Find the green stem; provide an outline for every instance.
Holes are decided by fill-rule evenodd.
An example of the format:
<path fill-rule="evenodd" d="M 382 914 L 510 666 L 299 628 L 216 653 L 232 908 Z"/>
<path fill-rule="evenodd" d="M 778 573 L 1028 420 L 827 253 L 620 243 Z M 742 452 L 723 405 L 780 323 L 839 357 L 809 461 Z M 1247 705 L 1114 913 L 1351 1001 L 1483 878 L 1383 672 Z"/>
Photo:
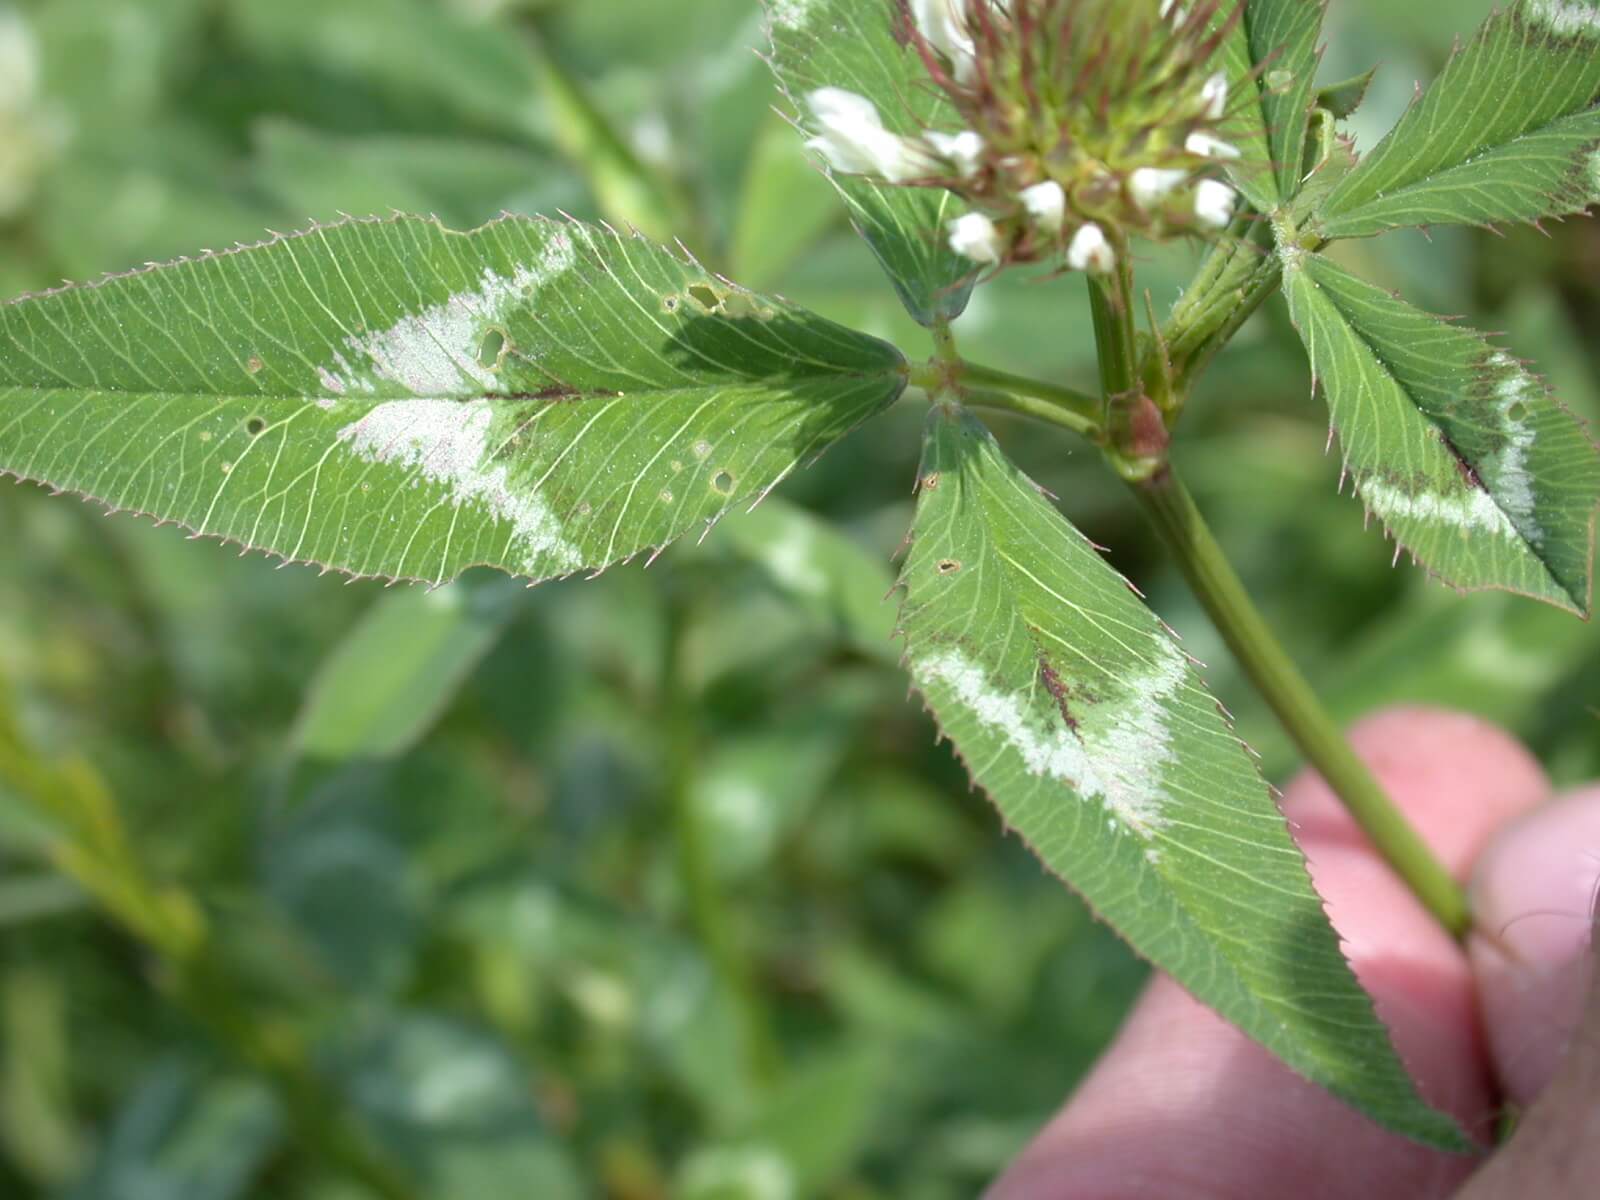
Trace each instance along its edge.
<path fill-rule="evenodd" d="M 585 176 L 606 218 L 632 225 L 661 242 L 677 237 L 702 246 L 710 244 L 696 213 L 673 182 L 642 160 L 594 101 L 582 82 L 565 67 L 562 56 L 551 52 L 537 17 L 525 23 L 524 44 L 538 64 L 548 129 L 543 131 L 579 172 Z"/>
<path fill-rule="evenodd" d="M 1393 804 L 1365 763 L 1358 757 L 1273 634 L 1224 555 L 1189 493 L 1170 466 L 1132 490 L 1177 560 L 1186 578 L 1237 660 L 1307 758 L 1320 773 L 1387 862 L 1440 924 L 1456 938 L 1463 938 L 1471 927 L 1471 914 L 1465 892 Z"/>
<path fill-rule="evenodd" d="M 1085 436 L 1094 437 L 1100 428 L 1101 401 L 1086 393 L 963 361 L 958 374 L 968 402 L 975 406 L 1009 410 L 1065 427 Z"/>
<path fill-rule="evenodd" d="M 1119 400 L 1128 397 L 1138 385 L 1138 353 L 1131 299 L 1133 292 L 1127 245 L 1118 244 L 1117 249 L 1118 268 L 1113 274 L 1105 276 L 1087 275 L 1105 406 L 1105 426 L 1114 430 L 1117 424 L 1114 410 Z"/>
<path fill-rule="evenodd" d="M 681 684 L 681 649 L 685 617 L 683 600 L 674 598 L 667 635 L 661 691 L 666 779 L 677 844 L 679 874 L 694 934 L 707 954 L 715 974 L 730 996 L 737 1011 L 745 1060 L 752 1079 L 761 1084 L 771 1083 L 781 1071 L 781 1053 L 747 959 L 742 951 L 710 853 L 704 813 L 693 785 L 696 745 L 692 701 Z"/>

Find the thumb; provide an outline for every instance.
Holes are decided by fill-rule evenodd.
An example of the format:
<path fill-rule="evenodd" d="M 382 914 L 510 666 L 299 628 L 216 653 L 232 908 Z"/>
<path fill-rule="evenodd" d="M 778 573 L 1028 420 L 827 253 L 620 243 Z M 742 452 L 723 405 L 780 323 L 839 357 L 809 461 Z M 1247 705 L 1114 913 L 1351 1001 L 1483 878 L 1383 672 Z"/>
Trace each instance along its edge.
<path fill-rule="evenodd" d="M 1492 937 L 1474 937 L 1470 951 L 1491 1058 L 1505 1097 L 1526 1107 L 1549 1085 L 1578 1028 L 1593 969 L 1591 931 L 1600 872 L 1600 785 L 1570 794 L 1532 812 L 1501 830 L 1477 858 L 1472 886 L 1477 925 Z"/>
<path fill-rule="evenodd" d="M 1600 985 L 1591 979 L 1586 1000 L 1579 999 L 1581 979 L 1592 972 L 1594 933 L 1575 960 L 1563 957 L 1573 940 L 1570 933 L 1523 937 L 1528 953 L 1550 955 L 1544 962 L 1530 961 L 1520 972 L 1500 956 L 1482 977 L 1486 1019 L 1492 1040 L 1513 1037 L 1526 1053 L 1504 1065 L 1517 1073 L 1519 1088 L 1543 1087 L 1542 1093 L 1520 1122 L 1513 1137 L 1457 1195 L 1456 1200 L 1588 1200 L 1595 1195 L 1594 1182 L 1600 1175 L 1600 1062 Z M 1589 837 L 1600 830 L 1600 788 L 1559 803 L 1550 810 L 1548 830 L 1510 831 L 1508 838 L 1541 845 L 1556 856 L 1543 858 L 1557 898 L 1562 864 L 1569 864 L 1573 848 L 1555 845 L 1554 831 L 1563 827 L 1576 836 Z M 1510 886 L 1496 873 L 1510 868 L 1488 859 L 1483 887 Z M 1541 1036 L 1530 1026 L 1548 1016 L 1554 1028 Z M 1508 839 L 1507 861 L 1519 853 Z M 1600 923 L 1579 922 L 1584 927 L 1600 931 Z"/>

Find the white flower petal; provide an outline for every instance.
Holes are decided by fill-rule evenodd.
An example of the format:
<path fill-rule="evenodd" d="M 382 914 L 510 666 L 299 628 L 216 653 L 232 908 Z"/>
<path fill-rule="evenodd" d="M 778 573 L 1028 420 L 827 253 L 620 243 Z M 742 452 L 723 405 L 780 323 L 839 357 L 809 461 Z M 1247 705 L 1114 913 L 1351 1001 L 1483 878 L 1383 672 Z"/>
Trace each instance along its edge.
<path fill-rule="evenodd" d="M 931 47 L 948 59 L 957 78 L 964 82 L 970 78 L 975 68 L 975 44 L 966 25 L 966 0 L 910 0 L 911 13 L 914 22 Z"/>
<path fill-rule="evenodd" d="M 1040 227 L 1054 234 L 1060 232 L 1065 219 L 1066 195 L 1061 185 L 1053 181 L 1047 181 L 1025 188 L 1019 195 L 1026 211 Z"/>
<path fill-rule="evenodd" d="M 1237 147 L 1210 134 L 1202 132 L 1190 133 L 1185 142 L 1185 151 L 1199 157 L 1217 160 L 1235 160 L 1241 157 L 1241 152 Z"/>
<path fill-rule="evenodd" d="M 954 252 L 975 262 L 986 264 L 1000 263 L 1004 249 L 999 229 L 989 217 L 981 213 L 974 212 L 965 214 L 951 222 L 949 229 L 949 245 Z"/>
<path fill-rule="evenodd" d="M 1207 106 L 1206 110 L 1207 116 L 1214 120 L 1222 118 L 1226 113 L 1229 90 L 1226 73 L 1218 72 L 1210 77 L 1203 86 L 1201 96 Z"/>
<path fill-rule="evenodd" d="M 1226 227 L 1232 220 L 1238 198 L 1235 189 L 1224 183 L 1210 179 L 1200 182 L 1195 195 L 1195 216 L 1203 226 L 1219 230 Z"/>
<path fill-rule="evenodd" d="M 1103 274 L 1111 272 L 1116 266 L 1115 251 L 1098 224 L 1088 223 L 1079 228 L 1074 235 L 1067 251 L 1067 263 L 1071 269 Z"/>
<path fill-rule="evenodd" d="M 951 164 L 962 178 L 971 178 L 979 169 L 986 144 L 980 134 L 973 131 L 964 131 L 954 135 L 931 131 L 926 136 L 927 141 L 937 154 Z"/>
<path fill-rule="evenodd" d="M 882 127 L 882 122 L 875 103 L 865 96 L 838 87 L 825 87 L 812 91 L 807 97 L 807 102 L 818 121 L 827 124 L 864 124 Z"/>
<path fill-rule="evenodd" d="M 1136 204 L 1146 212 L 1157 207 L 1174 191 L 1189 180 L 1189 171 L 1179 169 L 1142 167 L 1133 171 L 1129 179 L 1129 190 Z"/>
<path fill-rule="evenodd" d="M 885 129 L 876 107 L 871 100 L 843 89 L 823 88 L 809 94 L 807 100 L 821 132 L 807 142 L 809 148 L 821 154 L 833 168 L 845 173 L 870 175 L 895 183 L 906 182 L 926 174 L 929 165 L 916 144 Z"/>

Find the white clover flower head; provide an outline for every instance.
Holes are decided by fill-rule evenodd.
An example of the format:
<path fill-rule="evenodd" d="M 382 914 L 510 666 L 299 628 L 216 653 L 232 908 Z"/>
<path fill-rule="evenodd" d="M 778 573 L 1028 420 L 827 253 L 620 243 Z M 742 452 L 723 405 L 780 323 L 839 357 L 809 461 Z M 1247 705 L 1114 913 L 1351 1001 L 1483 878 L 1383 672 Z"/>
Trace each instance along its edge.
<path fill-rule="evenodd" d="M 909 0 L 910 13 L 916 27 L 931 48 L 947 60 L 956 79 L 964 83 L 971 79 L 976 67 L 976 47 L 966 21 L 966 0 Z"/>
<path fill-rule="evenodd" d="M 987 265 L 997 264 L 1003 259 L 1005 246 L 1000 230 L 992 219 L 983 213 L 969 212 L 953 220 L 949 227 L 949 245 L 954 252 L 976 263 Z"/>
<path fill-rule="evenodd" d="M 1100 274 L 1108 274 L 1116 268 L 1116 255 L 1114 249 L 1099 225 L 1091 222 L 1080 227 L 1073 236 L 1067 251 L 1067 262 L 1070 269 Z"/>
<path fill-rule="evenodd" d="M 1234 188 L 1217 180 L 1208 179 L 1202 181 L 1196 189 L 1194 210 L 1196 218 L 1203 227 L 1213 230 L 1222 230 L 1231 222 L 1238 202 L 1238 195 Z"/>
<path fill-rule="evenodd" d="M 1060 184 L 1054 181 L 1047 181 L 1028 187 L 1019 193 L 1019 197 L 1027 214 L 1039 228 L 1053 235 L 1059 235 L 1065 223 L 1066 211 L 1066 194 Z"/>
<path fill-rule="evenodd" d="M 926 140 L 938 156 L 950 164 L 962 179 L 972 179 L 980 169 L 986 145 L 981 135 L 971 130 L 955 134 L 930 132 L 925 135 Z"/>
<path fill-rule="evenodd" d="M 1134 202 L 1143 210 L 1148 212 L 1155 210 L 1176 190 L 1188 182 L 1190 174 L 1187 170 L 1171 168 L 1142 167 L 1133 171 L 1129 178 L 1129 189 Z"/>
<path fill-rule="evenodd" d="M 1203 158 L 1221 161 L 1238 160 L 1242 155 L 1238 147 L 1211 134 L 1198 130 L 1188 136 L 1184 145 L 1185 150 L 1192 155 Z"/>
<path fill-rule="evenodd" d="M 897 14 L 897 31 L 915 52 L 943 103 L 937 128 L 887 130 L 871 102 L 850 93 L 819 92 L 810 103 L 819 120 L 813 145 L 839 169 L 953 193 L 971 214 L 945 227 L 948 245 L 973 263 L 1001 266 L 1051 262 L 1068 269 L 1102 272 L 1117 269 L 1133 240 L 1213 235 L 1228 226 L 1241 201 L 1230 186 L 1216 182 L 1202 188 L 1219 164 L 1243 157 L 1223 128 L 1232 92 L 1218 58 L 1242 14 L 1241 0 L 859 0 L 879 3 Z"/>
<path fill-rule="evenodd" d="M 807 101 L 821 132 L 807 142 L 807 147 L 822 155 L 833 168 L 844 173 L 870 175 L 894 183 L 903 183 L 926 175 L 928 166 L 917 143 L 886 130 L 874 102 L 846 89 L 827 87 L 810 92 Z"/>

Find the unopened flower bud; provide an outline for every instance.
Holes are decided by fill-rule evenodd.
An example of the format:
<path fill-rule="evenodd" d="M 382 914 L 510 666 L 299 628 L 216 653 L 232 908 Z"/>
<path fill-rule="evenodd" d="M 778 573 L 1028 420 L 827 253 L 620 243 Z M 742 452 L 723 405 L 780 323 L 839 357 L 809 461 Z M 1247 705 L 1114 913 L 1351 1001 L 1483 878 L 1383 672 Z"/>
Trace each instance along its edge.
<path fill-rule="evenodd" d="M 1116 253 L 1099 225 L 1088 223 L 1078 229 L 1068 247 L 1067 256 L 1068 266 L 1075 270 L 1104 274 L 1111 272 L 1116 266 Z"/>
<path fill-rule="evenodd" d="M 1174 169 L 1145 167 L 1134 170 L 1129 177 L 1129 190 L 1136 204 L 1147 213 L 1161 204 L 1170 194 L 1189 180 L 1189 172 L 1181 169 Z"/>
<path fill-rule="evenodd" d="M 1225 183 L 1208 179 L 1200 183 L 1195 194 L 1195 216 L 1202 226 L 1215 230 L 1223 229 L 1231 222 L 1238 199 L 1236 191 Z"/>
<path fill-rule="evenodd" d="M 1202 88 L 1201 95 L 1207 106 L 1206 113 L 1212 120 L 1219 120 L 1226 114 L 1229 89 L 1226 73 L 1219 72 L 1210 76 Z"/>
<path fill-rule="evenodd" d="M 992 219 L 981 213 L 973 212 L 962 215 L 952 222 L 949 228 L 949 245 L 954 252 L 980 264 L 996 264 L 1001 261 L 1004 251 L 1004 244 L 999 230 Z"/>
<path fill-rule="evenodd" d="M 961 179 L 971 179 L 980 167 L 985 148 L 984 140 L 977 132 L 965 131 L 954 135 L 931 131 L 925 135 L 927 141 L 936 153 L 953 166 Z"/>
<path fill-rule="evenodd" d="M 806 99 L 822 132 L 808 141 L 806 146 L 822 155 L 834 169 L 847 173 L 871 175 L 890 182 L 903 183 L 926 174 L 928 165 L 924 162 L 916 144 L 885 129 L 876 107 L 871 100 L 847 90 L 829 87 L 813 91 Z"/>
<path fill-rule="evenodd" d="M 1059 234 L 1065 222 L 1066 196 L 1063 188 L 1053 180 L 1027 187 L 1018 195 L 1025 210 L 1040 228 L 1052 234 Z"/>

